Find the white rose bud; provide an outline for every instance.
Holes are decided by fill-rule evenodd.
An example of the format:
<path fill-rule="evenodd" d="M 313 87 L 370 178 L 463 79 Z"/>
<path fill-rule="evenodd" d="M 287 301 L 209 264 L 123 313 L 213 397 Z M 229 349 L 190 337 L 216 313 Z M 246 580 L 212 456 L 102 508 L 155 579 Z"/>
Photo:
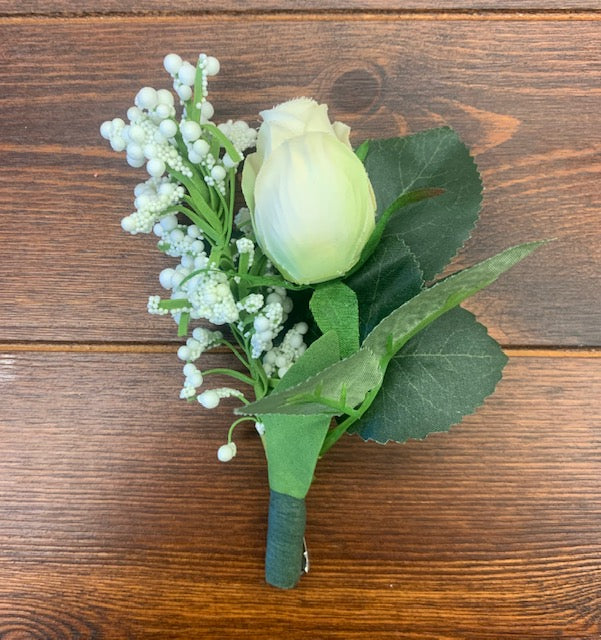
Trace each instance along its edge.
<path fill-rule="evenodd" d="M 372 187 L 364 167 L 353 151 L 349 142 L 349 127 L 339 122 L 331 123 L 327 113 L 327 106 L 306 98 L 298 98 L 261 113 L 263 120 L 257 139 L 257 151 L 246 158 L 243 171 L 242 186 L 251 215 L 257 241 L 267 256 L 289 280 L 301 284 L 322 282 L 344 275 L 356 264 L 364 247 L 374 228 L 376 204 Z"/>

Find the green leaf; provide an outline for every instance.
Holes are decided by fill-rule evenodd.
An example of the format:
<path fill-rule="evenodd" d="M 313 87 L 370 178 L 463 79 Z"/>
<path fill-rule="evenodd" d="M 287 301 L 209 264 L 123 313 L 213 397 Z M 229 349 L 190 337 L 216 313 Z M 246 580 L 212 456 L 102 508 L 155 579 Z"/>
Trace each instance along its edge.
<path fill-rule="evenodd" d="M 265 415 L 274 413 L 292 415 L 340 415 L 350 412 L 363 401 L 367 393 L 381 383 L 383 376 L 383 371 L 380 366 L 380 360 L 368 349 L 361 349 L 349 357 L 333 364 L 303 382 L 283 391 L 276 390 L 271 394 L 253 403 L 234 409 L 237 415 Z"/>
<path fill-rule="evenodd" d="M 347 357 L 359 349 L 359 314 L 357 296 L 353 290 L 341 282 L 333 282 L 318 287 L 312 295 L 309 306 L 320 331 L 325 334 L 329 331 L 336 331 L 340 344 L 340 353 L 342 357 Z"/>
<path fill-rule="evenodd" d="M 426 188 L 436 188 L 445 190 L 442 195 L 407 206 L 389 221 L 390 231 L 401 235 L 416 257 L 426 280 L 430 280 L 441 271 L 467 239 L 478 217 L 481 201 L 482 186 L 477 168 L 467 148 L 449 127 L 430 130 L 406 137 L 371 141 L 365 162 L 365 166 L 373 186 L 380 215 L 403 193 Z"/>
<path fill-rule="evenodd" d="M 369 148 L 369 140 L 365 140 L 354 150 L 355 154 L 361 162 L 364 162 L 368 152 Z"/>
<path fill-rule="evenodd" d="M 207 236 L 214 241 L 218 241 L 220 236 L 208 223 L 207 221 L 194 211 L 181 205 L 174 205 L 164 210 L 164 214 L 173 213 L 182 213 Z"/>
<path fill-rule="evenodd" d="M 332 330 L 325 333 L 308 347 L 302 355 L 288 370 L 284 376 L 279 382 L 276 387 L 276 391 L 279 392 L 301 383 L 340 360 L 340 353 L 339 338 L 336 332 Z"/>
<path fill-rule="evenodd" d="M 196 181 L 169 167 L 167 172 L 182 184 L 188 192 L 189 196 L 184 196 L 183 200 L 200 215 L 204 216 L 210 226 L 218 233 L 222 226 L 218 216 L 206 201 L 204 195 L 202 187 L 206 187 L 205 183 L 198 180 Z"/>
<path fill-rule="evenodd" d="M 253 286 L 258 286 L 281 287 L 288 290 L 297 291 L 304 290 L 311 287 L 308 285 L 299 285 L 288 281 L 283 278 L 276 276 L 264 276 L 249 274 L 233 273 L 231 274 L 238 277 L 245 282 Z"/>
<path fill-rule="evenodd" d="M 158 309 L 174 310 L 190 308 L 190 303 L 187 299 L 183 298 L 176 298 L 172 299 L 165 299 L 160 301 L 158 305 Z"/>
<path fill-rule="evenodd" d="M 369 348 L 373 353 L 386 359 L 390 358 L 412 337 L 445 312 L 458 305 L 465 299 L 493 282 L 504 272 L 531 253 L 544 242 L 530 242 L 506 250 L 474 266 L 452 275 L 423 291 L 393 312 L 380 322 L 364 341 L 363 346 Z"/>
<path fill-rule="evenodd" d="M 456 308 L 442 316 L 408 342 L 389 363 L 380 392 L 360 421 L 354 424 L 349 431 L 358 433 L 364 439 L 385 443 L 390 440 L 403 442 L 411 438 L 421 439 L 433 432 L 446 430 L 474 411 L 495 388 L 507 359 L 496 342 L 488 335 L 485 327 L 476 321 L 473 315 L 464 309 Z"/>
<path fill-rule="evenodd" d="M 234 163 L 238 163 L 242 161 L 242 156 L 227 137 L 218 128 L 218 127 L 211 123 L 200 123 L 202 128 L 209 131 L 212 135 L 226 151 Z"/>
<path fill-rule="evenodd" d="M 315 415 L 311 416 L 270 414 L 260 417 L 265 427 L 264 443 L 268 464 L 268 474 L 270 489 L 301 499 L 305 497 L 310 487 L 322 445 L 330 425 L 331 417 L 327 415 Z"/>
<path fill-rule="evenodd" d="M 432 188 L 426 188 L 404 193 L 391 203 L 381 214 L 378 219 L 375 227 L 365 246 L 362 251 L 359 262 L 350 270 L 349 275 L 362 268 L 363 264 L 368 260 L 378 245 L 392 216 L 401 209 L 413 203 L 420 202 L 428 198 L 436 197 L 444 193 L 444 189 Z M 396 235 L 401 236 L 397 233 Z"/>
<path fill-rule="evenodd" d="M 385 317 L 408 300 L 418 294 L 422 287 L 422 275 L 416 260 L 412 253 L 398 234 L 385 232 L 380 243 L 373 254 L 361 269 L 344 280 L 357 294 L 359 310 L 361 340 Z"/>
<path fill-rule="evenodd" d="M 330 425 L 331 416 L 296 416 L 271 414 L 260 417 L 265 427 L 265 434 L 263 440 L 268 461 L 269 484 L 271 489 L 300 499 L 304 498 L 310 487 L 321 447 Z M 278 389 L 282 390 L 299 383 L 337 361 L 339 357 L 338 339 L 335 332 L 329 332 L 314 342 L 288 371 L 278 385 Z"/>

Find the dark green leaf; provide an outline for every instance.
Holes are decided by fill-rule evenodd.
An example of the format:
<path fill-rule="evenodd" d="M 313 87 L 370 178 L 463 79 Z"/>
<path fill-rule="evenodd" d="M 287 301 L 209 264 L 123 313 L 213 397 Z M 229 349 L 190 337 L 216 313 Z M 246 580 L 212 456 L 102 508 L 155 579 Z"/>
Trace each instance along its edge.
<path fill-rule="evenodd" d="M 360 334 L 362 339 L 385 317 L 408 300 L 418 294 L 422 286 L 422 275 L 414 256 L 398 234 L 385 232 L 375 251 L 362 268 L 344 280 L 357 294 L 359 308 Z"/>
<path fill-rule="evenodd" d="M 431 188 L 426 188 L 408 192 L 401 195 L 388 206 L 388 208 L 379 215 L 376 225 L 373 231 L 361 253 L 359 261 L 351 270 L 349 276 L 361 268 L 373 253 L 377 246 L 378 246 L 392 216 L 398 213 L 400 209 L 414 203 L 420 202 L 428 198 L 440 196 L 444 191 L 443 189 Z"/>
<path fill-rule="evenodd" d="M 377 325 L 364 341 L 363 346 L 368 348 L 375 354 L 385 359 L 391 358 L 407 341 L 442 314 L 461 303 L 465 299 L 493 282 L 504 272 L 531 253 L 544 242 L 530 242 L 506 250 L 474 266 L 452 275 L 421 292 L 389 315 Z"/>
<path fill-rule="evenodd" d="M 357 296 L 353 290 L 341 282 L 333 282 L 318 286 L 310 299 L 310 309 L 319 328 L 323 334 L 334 330 L 338 336 L 340 347 L 340 356 L 345 357 L 350 355 L 359 349 L 359 316 Z"/>
<path fill-rule="evenodd" d="M 485 327 L 476 321 L 472 314 L 462 308 L 456 308 L 442 316 L 408 342 L 405 346 L 389 363 L 380 392 L 360 421 L 351 426 L 350 432 L 358 432 L 363 439 L 385 443 L 390 440 L 403 442 L 411 438 L 420 439 L 433 432 L 446 430 L 474 411 L 495 388 L 507 359 L 496 342 L 487 333 Z"/>
<path fill-rule="evenodd" d="M 399 233 L 415 255 L 427 281 L 441 271 L 467 239 L 478 217 L 481 201 L 482 186 L 477 168 L 467 149 L 452 129 L 445 127 L 430 130 L 406 137 L 371 141 L 365 163 L 366 168 L 375 192 L 380 215 L 403 193 L 424 188 L 435 188 L 444 189 L 443 195 L 406 206 L 389 221 L 390 232 Z"/>

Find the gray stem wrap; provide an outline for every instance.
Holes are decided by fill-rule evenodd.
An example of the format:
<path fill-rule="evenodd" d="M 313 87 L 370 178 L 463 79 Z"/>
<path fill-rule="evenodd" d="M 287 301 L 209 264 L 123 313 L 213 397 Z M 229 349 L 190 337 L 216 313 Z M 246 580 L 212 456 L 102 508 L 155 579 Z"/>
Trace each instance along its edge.
<path fill-rule="evenodd" d="M 284 589 L 289 589 L 295 586 L 299 580 L 303 570 L 304 537 L 306 522 L 306 508 L 304 499 L 300 499 L 271 490 L 270 496 L 265 566 L 265 577 L 267 582 L 273 586 Z"/>

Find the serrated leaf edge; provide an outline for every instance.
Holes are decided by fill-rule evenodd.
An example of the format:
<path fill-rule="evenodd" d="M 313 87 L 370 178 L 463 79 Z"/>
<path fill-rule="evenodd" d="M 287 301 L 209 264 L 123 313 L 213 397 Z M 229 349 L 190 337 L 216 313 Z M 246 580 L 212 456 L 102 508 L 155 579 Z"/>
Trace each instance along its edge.
<path fill-rule="evenodd" d="M 423 442 L 433 435 L 443 433 L 448 433 L 455 427 L 460 425 L 463 421 L 465 417 L 473 415 L 483 406 L 488 399 L 495 391 L 503 377 L 503 373 L 509 359 L 496 339 L 491 336 L 486 325 L 478 321 L 477 317 L 471 311 L 461 308 L 472 316 L 475 321 L 483 328 L 486 336 L 498 345 L 505 360 L 497 378 L 493 381 L 491 389 L 480 403 L 476 404 L 471 411 L 463 414 L 460 421 L 450 425 L 445 429 L 435 430 L 428 432 L 423 438 L 410 438 L 400 441 L 389 439 L 385 441 L 380 441 L 372 437 L 363 438 L 358 430 L 347 434 L 351 436 L 356 435 L 365 443 L 372 442 L 385 447 L 390 442 L 401 445 L 411 441 L 418 442 Z"/>
<path fill-rule="evenodd" d="M 382 142 L 387 140 L 398 139 L 405 140 L 409 138 L 413 138 L 424 137 L 434 131 L 447 131 L 455 134 L 458 141 L 466 150 L 469 159 L 474 167 L 480 188 L 478 213 L 472 225 L 468 230 L 468 234 L 462 244 L 458 246 L 455 252 L 441 269 L 434 274 L 432 279 L 427 282 L 434 282 L 435 278 L 441 274 L 456 258 L 472 237 L 475 228 L 479 220 L 483 202 L 483 196 L 484 186 L 481 174 L 477 164 L 475 158 L 470 149 L 463 141 L 455 129 L 445 124 L 444 126 L 427 129 L 421 131 L 396 138 L 380 139 L 370 140 L 370 142 Z M 416 257 L 416 261 L 420 268 L 423 277 L 423 270 L 419 262 Z"/>

